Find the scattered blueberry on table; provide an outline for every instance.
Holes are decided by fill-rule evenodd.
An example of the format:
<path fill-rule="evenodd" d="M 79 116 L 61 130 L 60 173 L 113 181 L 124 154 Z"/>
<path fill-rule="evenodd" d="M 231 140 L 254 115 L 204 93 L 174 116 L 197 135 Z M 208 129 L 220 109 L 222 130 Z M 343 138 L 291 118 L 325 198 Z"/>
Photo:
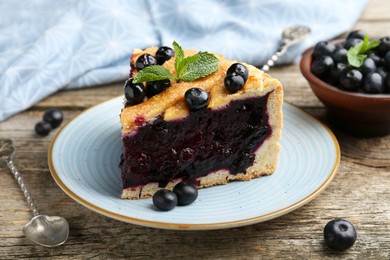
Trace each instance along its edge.
<path fill-rule="evenodd" d="M 352 247 L 355 242 L 357 237 L 357 233 L 355 227 L 349 221 L 342 219 L 336 219 L 327 223 L 324 229 L 324 239 L 326 244 L 331 248 L 338 251 L 342 251 L 346 250 L 351 247 Z"/>
<path fill-rule="evenodd" d="M 60 126 L 63 120 L 63 114 L 59 109 L 53 108 L 46 111 L 43 116 L 43 121 L 38 122 L 35 126 L 35 131 L 38 135 L 43 136 L 47 136 L 50 132 L 51 130 Z"/>
<path fill-rule="evenodd" d="M 47 136 L 50 132 L 52 130 L 52 126 L 48 122 L 40 121 L 35 126 L 35 131 L 38 135 L 43 136 Z"/>
<path fill-rule="evenodd" d="M 62 123 L 63 119 L 63 114 L 59 109 L 53 108 L 46 111 L 43 116 L 43 121 L 50 123 L 53 129 L 56 128 Z"/>
<path fill-rule="evenodd" d="M 369 39 L 368 35 L 363 30 L 357 30 L 351 32 L 347 37 L 344 44 L 335 44 L 331 42 L 325 41 L 318 42 L 315 46 L 312 53 L 312 59 L 311 70 L 317 77 L 330 84 L 342 90 L 353 92 L 357 92 L 371 94 L 383 94 L 390 93 L 390 36 L 384 37 L 378 40 L 374 39 Z"/>

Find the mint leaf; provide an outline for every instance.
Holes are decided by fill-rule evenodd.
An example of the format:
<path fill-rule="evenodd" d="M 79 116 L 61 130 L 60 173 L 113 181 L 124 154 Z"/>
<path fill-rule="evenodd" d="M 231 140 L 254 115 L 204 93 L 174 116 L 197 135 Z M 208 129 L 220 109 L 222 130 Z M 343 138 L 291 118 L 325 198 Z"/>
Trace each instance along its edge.
<path fill-rule="evenodd" d="M 358 54 L 364 54 L 365 50 L 367 49 L 368 43 L 369 42 L 368 35 L 365 35 L 363 40 L 364 41 L 360 43 L 359 52 Z"/>
<path fill-rule="evenodd" d="M 380 44 L 380 40 L 374 40 L 370 41 L 367 34 L 366 36 L 365 34 L 363 41 L 356 45 L 352 47 L 348 50 L 347 55 L 348 62 L 351 66 L 359 68 L 363 63 L 367 56 L 367 53 L 371 50 L 375 48 Z"/>
<path fill-rule="evenodd" d="M 219 67 L 219 60 L 212 54 L 205 52 L 200 52 L 194 55 L 188 57 L 184 57 L 184 52 L 180 45 L 173 41 L 173 45 L 175 52 L 175 64 L 176 76 L 172 74 L 168 69 L 162 66 L 158 65 L 154 65 L 146 67 L 138 72 L 134 78 L 132 83 L 137 83 L 161 80 L 167 79 L 171 79 L 187 81 L 192 81 L 206 76 L 216 71 Z"/>
<path fill-rule="evenodd" d="M 371 40 L 373 41 L 369 41 L 366 48 L 367 48 L 365 52 L 369 51 L 370 50 L 375 48 L 380 45 L 380 40 Z"/>
<path fill-rule="evenodd" d="M 347 51 L 347 55 L 348 63 L 352 66 L 358 68 L 362 65 L 367 56 L 368 55 L 362 54 L 356 54 L 358 55 L 348 52 Z"/>
<path fill-rule="evenodd" d="M 198 57 L 197 58 L 194 62 L 188 63 L 188 64 L 181 72 L 179 78 L 185 81 L 191 81 L 207 76 L 216 71 L 219 67 L 219 60 L 212 54 L 205 52 L 200 52 L 192 56 Z"/>
<path fill-rule="evenodd" d="M 184 70 L 185 71 L 191 62 L 192 63 L 198 61 L 200 57 L 199 55 L 195 55 L 184 58 L 178 65 L 178 69 L 176 70 L 177 74 L 177 75 L 180 79 Z"/>
<path fill-rule="evenodd" d="M 161 80 L 166 79 L 176 79 L 176 77 L 175 76 L 171 74 L 169 70 L 162 66 L 157 65 L 154 65 L 146 67 L 137 73 L 133 80 L 133 83 L 137 83 L 153 81 Z"/>
<path fill-rule="evenodd" d="M 180 45 L 175 41 L 174 41 L 172 45 L 173 45 L 175 53 L 175 69 L 177 73 L 178 74 L 180 70 L 179 68 L 181 63 L 184 58 L 184 52 Z"/>

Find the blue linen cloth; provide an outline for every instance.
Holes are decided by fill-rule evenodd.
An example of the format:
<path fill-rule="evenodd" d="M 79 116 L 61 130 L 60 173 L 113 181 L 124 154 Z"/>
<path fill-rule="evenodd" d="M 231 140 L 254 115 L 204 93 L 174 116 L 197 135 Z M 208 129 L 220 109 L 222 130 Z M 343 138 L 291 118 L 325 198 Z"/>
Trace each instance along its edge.
<path fill-rule="evenodd" d="M 18 112 L 25 110 L 44 98 L 61 89 L 87 87 L 126 79 L 129 72 L 129 58 L 134 48 L 144 48 L 150 46 L 171 45 L 175 39 L 184 48 L 220 53 L 231 59 L 243 61 L 257 65 L 263 64 L 277 48 L 283 28 L 299 24 L 310 26 L 312 33 L 311 37 L 301 44 L 290 49 L 281 62 L 285 63 L 297 60 L 304 49 L 321 40 L 329 39 L 350 29 L 359 17 L 368 0 L 319 0 L 315 1 L 297 0 L 249 0 L 241 1 L 199 0 L 195 1 L 185 0 L 178 1 L 168 0 L 161 1 L 141 0 L 116 0 L 112 1 L 98 0 L 83 1 L 73 0 L 62 1 L 42 0 L 19 1 L 11 0 L 1 0 L 0 5 L 0 112 L 0 122 Z"/>

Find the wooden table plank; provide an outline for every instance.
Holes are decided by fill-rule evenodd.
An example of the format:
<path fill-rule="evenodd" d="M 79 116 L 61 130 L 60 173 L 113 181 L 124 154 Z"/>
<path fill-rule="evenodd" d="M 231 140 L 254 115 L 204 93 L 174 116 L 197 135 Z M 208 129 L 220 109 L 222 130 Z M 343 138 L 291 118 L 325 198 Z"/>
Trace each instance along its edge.
<path fill-rule="evenodd" d="M 271 259 L 275 258 L 294 259 L 390 259 L 390 135 L 382 138 L 354 138 L 334 129 L 340 144 L 342 155 L 340 167 L 334 180 L 328 188 L 313 201 L 292 213 L 264 223 L 233 229 L 209 231 L 176 231 L 147 228 L 116 221 L 93 212 L 80 205 L 68 197 L 54 182 L 47 167 L 47 150 L 56 130 L 47 137 L 42 138 L 35 135 L 33 130 L 35 123 L 41 119 L 44 110 L 50 107 L 58 107 L 65 112 L 65 124 L 83 110 L 95 104 L 122 94 L 122 82 L 79 90 L 62 91 L 42 101 L 32 108 L 11 118 L 0 124 L 0 138 L 13 138 L 17 149 L 16 162 L 42 212 L 49 215 L 62 215 L 69 221 L 71 230 L 69 240 L 63 246 L 53 249 L 39 247 L 23 237 L 21 227 L 31 218 L 31 213 L 15 181 L 4 164 L 0 164 L 0 206 L 0 259 L 36 258 L 75 259 L 93 258 L 98 259 L 126 258 L 139 259 L 161 258 L 212 259 Z M 295 64 L 273 69 L 272 74 L 284 83 L 286 101 L 300 107 L 326 123 L 326 112 L 320 101 L 316 98 Z M 345 253 L 335 253 L 324 245 L 322 231 L 325 224 L 330 220 L 337 217 L 347 218 L 356 226 L 358 234 L 357 243 Z M 390 22 L 390 1 L 382 0 L 371 0 L 355 28 L 365 29 L 371 36 L 380 36 L 389 34 Z"/>

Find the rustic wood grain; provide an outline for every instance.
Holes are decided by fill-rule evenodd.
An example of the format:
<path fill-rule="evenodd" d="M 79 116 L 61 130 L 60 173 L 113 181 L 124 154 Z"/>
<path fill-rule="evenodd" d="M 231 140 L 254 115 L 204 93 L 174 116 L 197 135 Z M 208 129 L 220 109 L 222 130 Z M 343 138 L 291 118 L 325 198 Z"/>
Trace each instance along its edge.
<path fill-rule="evenodd" d="M 70 222 L 70 238 L 62 247 L 50 249 L 35 245 L 24 237 L 21 230 L 23 225 L 30 219 L 31 213 L 15 181 L 4 164 L 0 163 L 0 259 L 36 258 L 75 259 L 181 259 L 275 259 L 390 259 L 390 135 L 380 138 L 355 138 L 333 129 L 340 144 L 342 155 L 340 167 L 334 180 L 329 187 L 313 201 L 292 213 L 264 223 L 233 229 L 209 231 L 175 231 L 146 228 L 117 221 L 92 212 L 69 198 L 54 182 L 47 167 L 47 150 L 55 132 L 44 138 L 35 135 L 33 129 L 35 124 L 42 116 L 43 111 L 50 107 L 59 107 L 64 111 L 66 123 L 83 110 L 97 103 L 122 94 L 122 82 L 80 90 L 63 91 L 45 99 L 32 108 L 11 118 L 0 124 L 0 138 L 13 138 L 17 149 L 16 164 L 21 171 L 28 186 L 42 213 L 50 215 L 61 215 Z M 305 110 L 327 124 L 325 109 L 311 91 L 307 83 L 300 73 L 298 64 L 273 69 L 272 74 L 283 82 L 285 89 L 285 100 Z M 332 219 L 337 217 L 345 218 L 351 221 L 357 229 L 358 237 L 356 244 L 349 250 L 343 253 L 337 253 L 324 246 L 322 230 L 325 224 Z M 389 35 L 390 21 L 390 2 L 386 0 L 371 0 L 355 28 L 363 28 L 374 36 Z"/>

